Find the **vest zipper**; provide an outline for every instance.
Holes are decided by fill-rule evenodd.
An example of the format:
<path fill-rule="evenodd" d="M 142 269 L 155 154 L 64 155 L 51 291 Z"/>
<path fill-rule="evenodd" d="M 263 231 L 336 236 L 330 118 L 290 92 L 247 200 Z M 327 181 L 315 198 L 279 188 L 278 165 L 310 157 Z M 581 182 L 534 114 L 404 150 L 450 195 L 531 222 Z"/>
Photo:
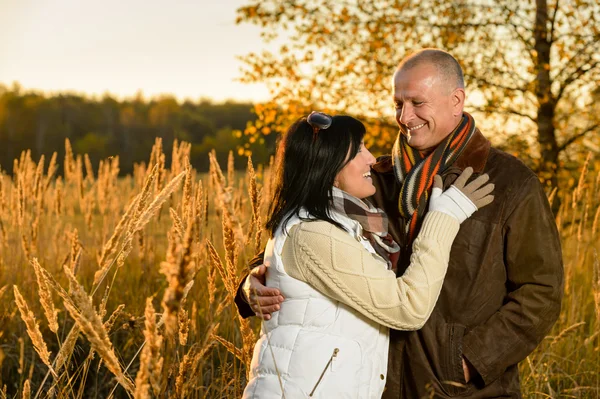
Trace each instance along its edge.
<path fill-rule="evenodd" d="M 317 388 L 321 381 L 327 369 L 330 365 L 339 352 L 339 348 L 335 348 L 330 358 L 324 368 L 317 382 L 312 390 L 309 395 L 309 397 L 312 397 Z"/>

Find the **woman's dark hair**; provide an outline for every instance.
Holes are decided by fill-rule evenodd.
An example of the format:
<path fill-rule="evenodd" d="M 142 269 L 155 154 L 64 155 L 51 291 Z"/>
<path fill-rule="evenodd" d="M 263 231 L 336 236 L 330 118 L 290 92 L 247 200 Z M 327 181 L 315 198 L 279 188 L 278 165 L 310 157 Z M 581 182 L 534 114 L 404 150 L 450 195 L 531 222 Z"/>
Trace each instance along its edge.
<path fill-rule="evenodd" d="M 301 208 L 305 208 L 311 216 L 331 223 L 341 228 L 341 225 L 332 219 L 329 213 L 332 201 L 332 186 L 337 175 L 344 166 L 355 157 L 358 152 L 366 130 L 364 125 L 354 117 L 342 116 L 332 116 L 332 125 L 326 129 L 320 129 L 315 133 L 304 117 L 296 121 L 286 132 L 279 143 L 277 154 L 275 189 L 266 226 L 272 237 L 279 226 L 284 227 L 291 216 L 298 215 Z"/>

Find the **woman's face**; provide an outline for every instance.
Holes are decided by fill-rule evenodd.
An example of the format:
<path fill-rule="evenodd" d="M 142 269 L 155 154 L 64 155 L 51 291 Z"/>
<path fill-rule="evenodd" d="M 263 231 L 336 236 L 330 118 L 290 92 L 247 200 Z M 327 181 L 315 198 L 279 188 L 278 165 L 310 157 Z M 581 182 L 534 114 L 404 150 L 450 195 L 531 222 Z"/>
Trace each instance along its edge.
<path fill-rule="evenodd" d="M 355 157 L 343 167 L 341 171 L 337 174 L 336 180 L 340 189 L 360 199 L 366 198 L 374 194 L 376 190 L 372 182 L 371 173 L 371 166 L 377 161 L 374 157 L 364 145 L 364 142 L 361 142 L 359 150 Z"/>

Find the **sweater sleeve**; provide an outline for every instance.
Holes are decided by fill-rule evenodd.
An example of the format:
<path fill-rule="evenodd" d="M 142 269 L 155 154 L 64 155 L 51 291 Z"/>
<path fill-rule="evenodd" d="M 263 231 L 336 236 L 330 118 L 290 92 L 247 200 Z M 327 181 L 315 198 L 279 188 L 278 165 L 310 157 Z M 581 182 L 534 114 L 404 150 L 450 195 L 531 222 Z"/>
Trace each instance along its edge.
<path fill-rule="evenodd" d="M 459 229 L 459 223 L 452 217 L 440 212 L 430 212 L 426 216 L 419 235 L 414 242 L 410 265 L 402 276 L 397 277 L 393 271 L 387 269 L 385 262 L 379 256 L 371 254 L 362 244 L 348 233 L 325 221 L 305 222 L 293 227 L 284 245 L 282 257 L 285 270 L 291 276 L 307 283 L 322 293 L 351 307 L 366 317 L 390 328 L 401 330 L 413 330 L 421 328 L 430 316 L 439 295 L 448 264 L 451 245 Z"/>

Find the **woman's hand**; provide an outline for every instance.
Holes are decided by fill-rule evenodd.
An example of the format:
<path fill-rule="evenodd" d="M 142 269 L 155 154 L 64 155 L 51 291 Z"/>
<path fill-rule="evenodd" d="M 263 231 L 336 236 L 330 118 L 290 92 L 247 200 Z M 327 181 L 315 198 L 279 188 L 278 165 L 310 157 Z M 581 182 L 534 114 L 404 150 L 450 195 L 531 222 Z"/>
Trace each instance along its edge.
<path fill-rule="evenodd" d="M 441 176 L 437 175 L 434 178 L 434 183 L 429 206 L 429 211 L 439 211 L 454 217 L 461 223 L 473 214 L 477 210 L 489 204 L 493 201 L 494 197 L 491 193 L 494 188 L 494 183 L 487 183 L 489 179 L 488 175 L 484 174 L 466 185 L 474 170 L 468 166 L 461 174 L 450 188 L 443 192 L 443 182 Z"/>

